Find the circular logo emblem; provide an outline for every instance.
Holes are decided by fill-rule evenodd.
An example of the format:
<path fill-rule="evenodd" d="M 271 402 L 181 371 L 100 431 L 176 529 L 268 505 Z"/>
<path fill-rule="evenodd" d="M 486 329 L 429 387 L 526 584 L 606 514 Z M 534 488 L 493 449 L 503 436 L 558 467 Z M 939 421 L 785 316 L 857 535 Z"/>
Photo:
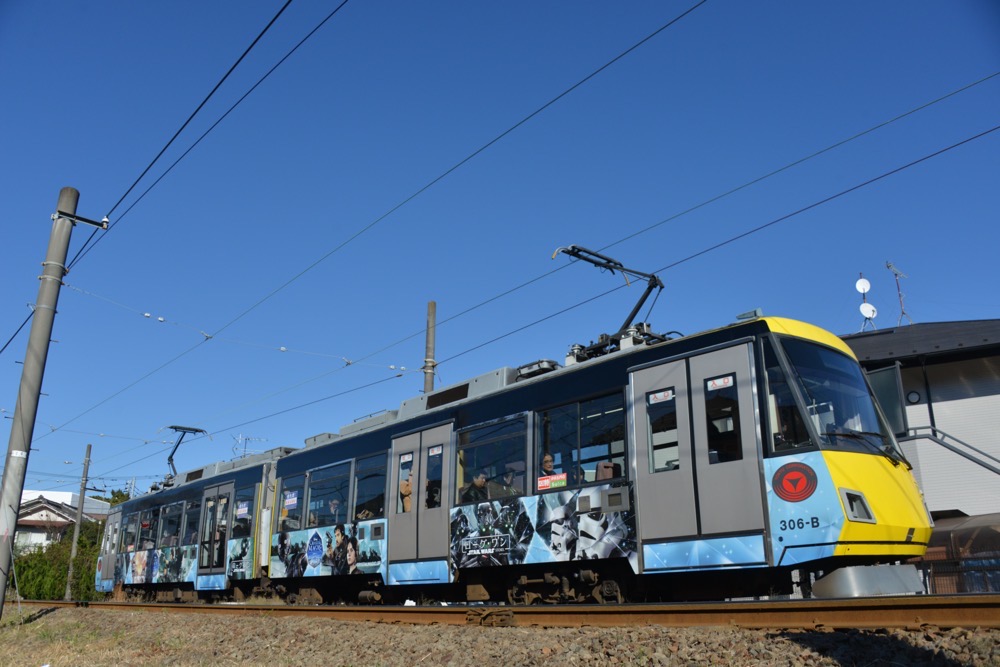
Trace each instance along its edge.
<path fill-rule="evenodd" d="M 792 462 L 784 465 L 777 470 L 772 479 L 772 488 L 778 497 L 788 502 L 800 502 L 810 497 L 817 488 L 818 482 L 815 471 L 807 465 L 799 462 Z"/>

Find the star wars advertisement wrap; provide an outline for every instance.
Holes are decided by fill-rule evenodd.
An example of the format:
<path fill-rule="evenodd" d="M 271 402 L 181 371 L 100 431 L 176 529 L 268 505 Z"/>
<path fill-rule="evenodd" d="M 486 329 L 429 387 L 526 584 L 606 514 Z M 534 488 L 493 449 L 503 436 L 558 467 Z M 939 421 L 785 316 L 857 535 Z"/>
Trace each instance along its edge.
<path fill-rule="evenodd" d="M 117 556 L 114 581 L 126 584 L 153 584 L 194 582 L 197 574 L 198 548 L 195 544 L 190 546 L 167 547 L 159 549 L 142 550 Z"/>
<path fill-rule="evenodd" d="M 380 532 L 385 535 L 385 520 L 370 521 L 283 532 L 273 535 L 271 545 L 270 578 L 286 578 L 355 574 L 381 575 L 385 580 L 387 556 L 385 539 L 370 539 L 377 526 L 381 526 Z"/>
<path fill-rule="evenodd" d="M 622 557 L 628 559 L 633 571 L 639 571 L 634 514 L 630 511 L 600 512 L 601 492 L 620 485 L 608 484 L 585 489 L 490 501 L 462 506 L 451 510 L 451 558 L 454 577 L 456 569 Z M 596 511 L 579 513 L 580 499 L 585 497 Z"/>

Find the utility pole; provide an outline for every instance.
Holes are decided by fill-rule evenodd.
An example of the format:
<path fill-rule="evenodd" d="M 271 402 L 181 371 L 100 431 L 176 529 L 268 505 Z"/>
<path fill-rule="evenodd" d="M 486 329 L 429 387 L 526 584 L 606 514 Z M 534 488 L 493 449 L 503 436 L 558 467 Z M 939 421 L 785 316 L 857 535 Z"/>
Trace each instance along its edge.
<path fill-rule="evenodd" d="M 72 599 L 71 587 L 73 574 L 73 568 L 74 560 L 76 556 L 81 524 L 83 520 L 84 512 L 85 493 L 87 490 L 88 474 L 92 444 L 87 444 L 83 467 L 83 471 L 80 488 L 78 505 L 73 533 L 73 538 L 67 576 L 67 580 L 64 598 L 65 602 Z"/>
<path fill-rule="evenodd" d="M 429 301 L 427 309 L 427 322 L 426 337 L 425 356 L 423 369 L 424 375 L 424 393 L 427 394 L 433 391 L 434 387 L 434 378 L 436 363 L 434 358 L 435 350 L 436 301 Z"/>
<path fill-rule="evenodd" d="M 39 287 L 13 420 L 0 493 L 0 617 L 2 614 L 8 579 L 12 567 L 14 538 L 43 376 L 62 279 L 67 271 L 65 265 L 72 229 L 75 222 L 84 222 L 107 229 L 107 223 L 84 219 L 76 215 L 79 193 L 76 189 L 65 187 L 60 192 L 56 213 L 52 215 L 53 223 Z"/>

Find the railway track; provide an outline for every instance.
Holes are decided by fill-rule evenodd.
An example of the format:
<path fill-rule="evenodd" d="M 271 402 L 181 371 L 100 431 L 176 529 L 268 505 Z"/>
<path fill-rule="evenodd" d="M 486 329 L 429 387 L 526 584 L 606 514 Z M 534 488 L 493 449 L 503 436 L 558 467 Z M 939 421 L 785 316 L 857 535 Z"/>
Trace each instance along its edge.
<path fill-rule="evenodd" d="M 345 621 L 412 624 L 482 625 L 494 626 L 609 627 L 648 625 L 675 627 L 722 626 L 747 628 L 852 629 L 892 628 L 913 630 L 926 627 L 949 628 L 1000 628 L 1000 595 L 965 595 L 961 596 L 915 596 L 830 600 L 804 600 L 648 605 L 486 606 L 302 606 L 259 604 L 186 604 L 103 602 L 88 603 L 37 601 L 22 603 L 47 607 L 84 606 L 98 610 L 124 610 L 154 613 L 251 614 L 261 616 L 316 616 Z"/>

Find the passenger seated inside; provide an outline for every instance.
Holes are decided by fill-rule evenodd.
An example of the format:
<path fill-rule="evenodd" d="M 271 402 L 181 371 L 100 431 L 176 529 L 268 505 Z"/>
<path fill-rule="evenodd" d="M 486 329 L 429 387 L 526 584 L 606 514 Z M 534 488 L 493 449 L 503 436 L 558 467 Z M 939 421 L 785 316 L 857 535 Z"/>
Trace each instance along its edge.
<path fill-rule="evenodd" d="M 607 480 L 621 477 L 621 464 L 610 462 L 599 462 L 597 465 L 595 479 L 598 480 Z"/>
<path fill-rule="evenodd" d="M 497 485 L 497 494 L 502 497 L 506 497 L 520 495 L 520 486 L 515 479 L 518 471 L 513 466 L 508 464 L 502 477 Z"/>
<path fill-rule="evenodd" d="M 555 468 L 554 463 L 554 458 L 552 454 L 547 453 L 543 455 L 541 463 L 541 469 L 540 476 L 549 476 L 559 474 L 560 471 Z"/>
<path fill-rule="evenodd" d="M 426 498 L 425 505 L 428 509 L 440 507 L 440 493 L 441 495 L 440 481 L 428 481 L 426 487 Z"/>
<path fill-rule="evenodd" d="M 489 499 L 489 494 L 486 485 L 488 475 L 485 469 L 477 471 L 470 484 L 461 494 L 462 502 L 477 502 L 484 501 Z"/>

